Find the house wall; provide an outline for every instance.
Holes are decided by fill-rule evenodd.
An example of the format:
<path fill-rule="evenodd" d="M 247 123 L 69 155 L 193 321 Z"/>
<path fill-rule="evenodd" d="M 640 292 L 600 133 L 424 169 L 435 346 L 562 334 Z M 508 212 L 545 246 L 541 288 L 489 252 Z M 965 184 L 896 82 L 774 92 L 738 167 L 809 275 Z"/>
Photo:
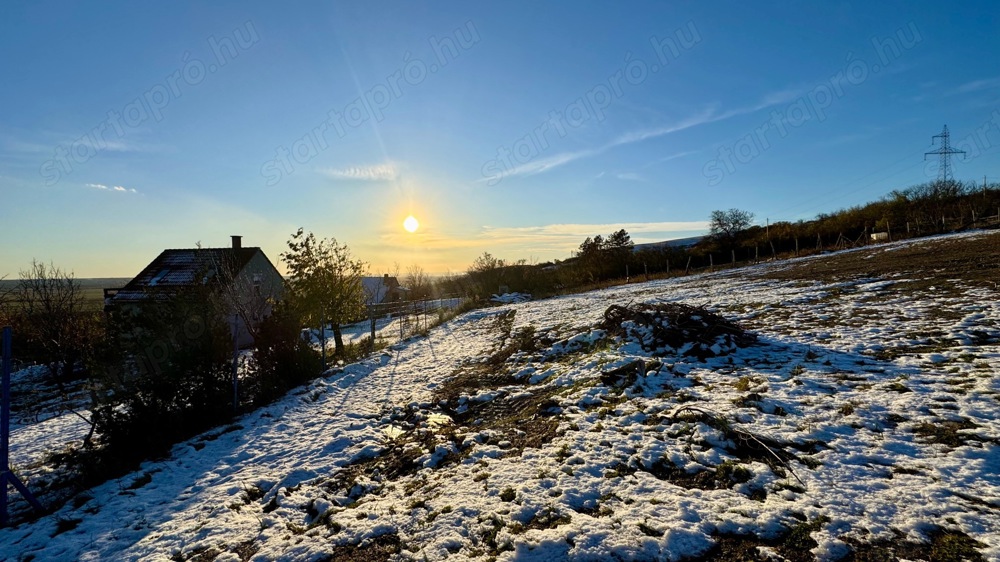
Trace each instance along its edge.
<path fill-rule="evenodd" d="M 242 302 L 239 306 L 247 306 L 256 313 L 260 313 L 261 318 L 270 313 L 270 308 L 260 309 L 260 303 L 279 300 L 284 296 L 285 287 L 283 278 L 262 251 L 258 251 L 247 263 L 234 280 L 237 296 Z M 240 315 L 235 313 L 230 318 L 231 323 L 235 321 L 239 331 L 238 340 L 239 347 L 244 348 L 253 345 L 253 339 Z M 259 275 L 260 283 L 255 282 Z"/>

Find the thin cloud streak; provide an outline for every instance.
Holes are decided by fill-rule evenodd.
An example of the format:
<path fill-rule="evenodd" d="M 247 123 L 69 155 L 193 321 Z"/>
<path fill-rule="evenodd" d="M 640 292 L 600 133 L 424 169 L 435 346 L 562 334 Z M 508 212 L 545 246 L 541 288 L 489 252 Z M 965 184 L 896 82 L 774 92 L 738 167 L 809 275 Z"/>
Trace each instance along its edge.
<path fill-rule="evenodd" d="M 994 77 L 994 78 L 975 80 L 962 84 L 950 92 L 950 95 L 970 93 L 998 88 L 1000 88 L 1000 77 Z"/>
<path fill-rule="evenodd" d="M 139 193 L 135 188 L 127 188 L 123 186 L 115 185 L 117 186 L 110 186 L 102 184 L 88 183 L 84 186 L 91 188 L 106 191 L 118 192 L 131 193 Z"/>
<path fill-rule="evenodd" d="M 585 238 L 597 235 L 603 235 L 623 229 L 628 232 L 636 243 L 657 242 L 673 238 L 680 238 L 708 230 L 708 221 L 677 221 L 673 222 L 646 222 L 591 224 L 574 224 L 570 223 L 520 227 L 499 227 L 483 226 L 477 234 L 470 236 L 452 236 L 439 232 L 419 231 L 415 234 L 404 234 L 394 230 L 385 232 L 380 237 L 381 242 L 379 250 L 420 248 L 424 251 L 448 251 L 478 249 L 485 249 L 492 252 L 507 250 L 513 255 L 521 255 L 527 253 L 545 254 L 551 257 L 567 257 Z"/>
<path fill-rule="evenodd" d="M 708 107 L 696 115 L 672 125 L 658 128 L 633 131 L 621 135 L 609 143 L 596 148 L 562 153 L 546 158 L 534 160 L 513 168 L 505 172 L 504 176 L 533 175 L 548 171 L 582 158 L 598 155 L 614 148 L 668 135 L 695 127 L 716 122 L 751 113 L 777 105 L 788 103 L 803 95 L 804 89 L 786 89 L 767 94 L 756 104 L 719 113 L 714 107 Z"/>
<path fill-rule="evenodd" d="M 506 237 L 556 236 L 565 237 L 585 237 L 600 234 L 605 234 L 623 229 L 631 234 L 642 233 L 656 233 L 698 231 L 707 230 L 709 225 L 708 221 L 674 221 L 670 222 L 643 222 L 592 224 L 578 224 L 570 223 L 545 225 L 525 227 L 502 227 L 496 228 L 484 225 L 482 233 L 485 238 Z"/>
<path fill-rule="evenodd" d="M 336 180 L 383 181 L 391 181 L 398 178 L 398 170 L 393 164 L 389 163 L 364 166 L 353 166 L 339 169 L 327 168 L 317 170 L 322 174 Z"/>

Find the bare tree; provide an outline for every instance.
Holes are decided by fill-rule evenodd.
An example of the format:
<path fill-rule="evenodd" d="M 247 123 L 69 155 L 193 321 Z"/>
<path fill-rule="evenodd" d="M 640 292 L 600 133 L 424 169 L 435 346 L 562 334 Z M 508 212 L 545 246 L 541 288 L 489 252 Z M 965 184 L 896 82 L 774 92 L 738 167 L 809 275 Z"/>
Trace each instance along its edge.
<path fill-rule="evenodd" d="M 220 263 L 212 264 L 219 277 L 219 291 L 227 313 L 239 320 L 255 342 L 260 335 L 260 327 L 265 319 L 270 315 L 277 300 L 281 297 L 284 287 L 267 284 L 259 273 L 244 272 L 237 267 L 237 259 L 219 259 Z"/>
<path fill-rule="evenodd" d="M 754 214 L 750 212 L 734 208 L 727 211 L 720 210 L 716 210 L 711 213 L 710 220 L 710 236 L 728 249 L 733 249 L 742 233 L 753 224 Z"/>
<path fill-rule="evenodd" d="M 431 286 L 429 278 L 422 267 L 416 264 L 414 264 L 407 268 L 407 274 L 405 280 L 405 284 L 409 292 L 411 298 L 415 300 L 423 299 L 429 297 L 431 293 Z"/>
<path fill-rule="evenodd" d="M 14 302 L 13 311 L 18 317 L 18 324 L 29 350 L 40 358 L 48 365 L 51 375 L 59 382 L 71 379 L 76 366 L 93 344 L 98 335 L 97 311 L 93 308 L 87 309 L 82 288 L 72 273 L 67 273 L 55 266 L 33 260 L 29 270 L 20 272 L 20 277 L 13 294 Z"/>

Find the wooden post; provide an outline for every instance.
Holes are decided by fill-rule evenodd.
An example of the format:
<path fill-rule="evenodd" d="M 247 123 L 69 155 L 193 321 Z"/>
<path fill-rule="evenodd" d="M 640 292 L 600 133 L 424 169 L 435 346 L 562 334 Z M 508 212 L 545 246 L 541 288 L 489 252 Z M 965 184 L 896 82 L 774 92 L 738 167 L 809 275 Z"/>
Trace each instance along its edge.
<path fill-rule="evenodd" d="M 794 240 L 795 242 L 795 255 L 797 258 L 799 251 L 799 245 L 797 237 L 796 236 Z M 772 252 L 773 250 L 773 244 L 772 246 Z"/>
<path fill-rule="evenodd" d="M 755 245 L 755 250 L 754 259 L 754 263 L 759 262 L 759 246 Z"/>
<path fill-rule="evenodd" d="M 709 256 L 710 260 L 710 271 L 714 269 L 714 263 L 713 256 L 710 252 Z"/>
<path fill-rule="evenodd" d="M 238 370 L 239 348 L 238 342 L 239 334 L 239 315 L 234 314 L 232 335 L 233 341 L 233 347 L 231 373 L 233 412 L 235 416 L 239 410 L 238 375 Z"/>
<path fill-rule="evenodd" d="M 322 368 L 324 372 L 327 368 L 327 357 L 326 342 L 325 325 L 325 321 L 324 314 L 321 314 L 321 324 L 320 328 L 321 334 L 321 352 Z"/>
<path fill-rule="evenodd" d="M 731 263 L 734 264 L 736 263 L 735 254 L 735 249 L 732 249 L 731 252 Z"/>
<path fill-rule="evenodd" d="M 689 271 L 690 267 L 691 260 L 691 256 L 690 253 L 687 262 L 687 264 L 685 268 L 684 274 L 687 275 Z"/>
<path fill-rule="evenodd" d="M 375 307 L 374 303 L 368 305 L 370 325 L 371 353 L 374 354 L 375 350 L 376 320 L 375 313 Z"/>

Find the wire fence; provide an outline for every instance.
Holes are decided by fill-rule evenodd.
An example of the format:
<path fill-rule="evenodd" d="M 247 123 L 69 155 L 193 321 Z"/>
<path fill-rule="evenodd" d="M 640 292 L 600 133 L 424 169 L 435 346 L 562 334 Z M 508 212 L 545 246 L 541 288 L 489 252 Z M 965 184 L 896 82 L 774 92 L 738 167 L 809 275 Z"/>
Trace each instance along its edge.
<path fill-rule="evenodd" d="M 367 317 L 356 322 L 339 326 L 343 344 L 360 347 L 362 352 L 372 352 L 380 348 L 397 343 L 415 335 L 421 334 L 445 320 L 466 302 L 468 298 L 457 296 L 450 296 L 442 298 L 375 303 L 367 304 Z M 309 329 L 310 340 L 321 349 L 325 346 L 329 352 L 334 344 L 332 325 L 324 329 Z"/>

